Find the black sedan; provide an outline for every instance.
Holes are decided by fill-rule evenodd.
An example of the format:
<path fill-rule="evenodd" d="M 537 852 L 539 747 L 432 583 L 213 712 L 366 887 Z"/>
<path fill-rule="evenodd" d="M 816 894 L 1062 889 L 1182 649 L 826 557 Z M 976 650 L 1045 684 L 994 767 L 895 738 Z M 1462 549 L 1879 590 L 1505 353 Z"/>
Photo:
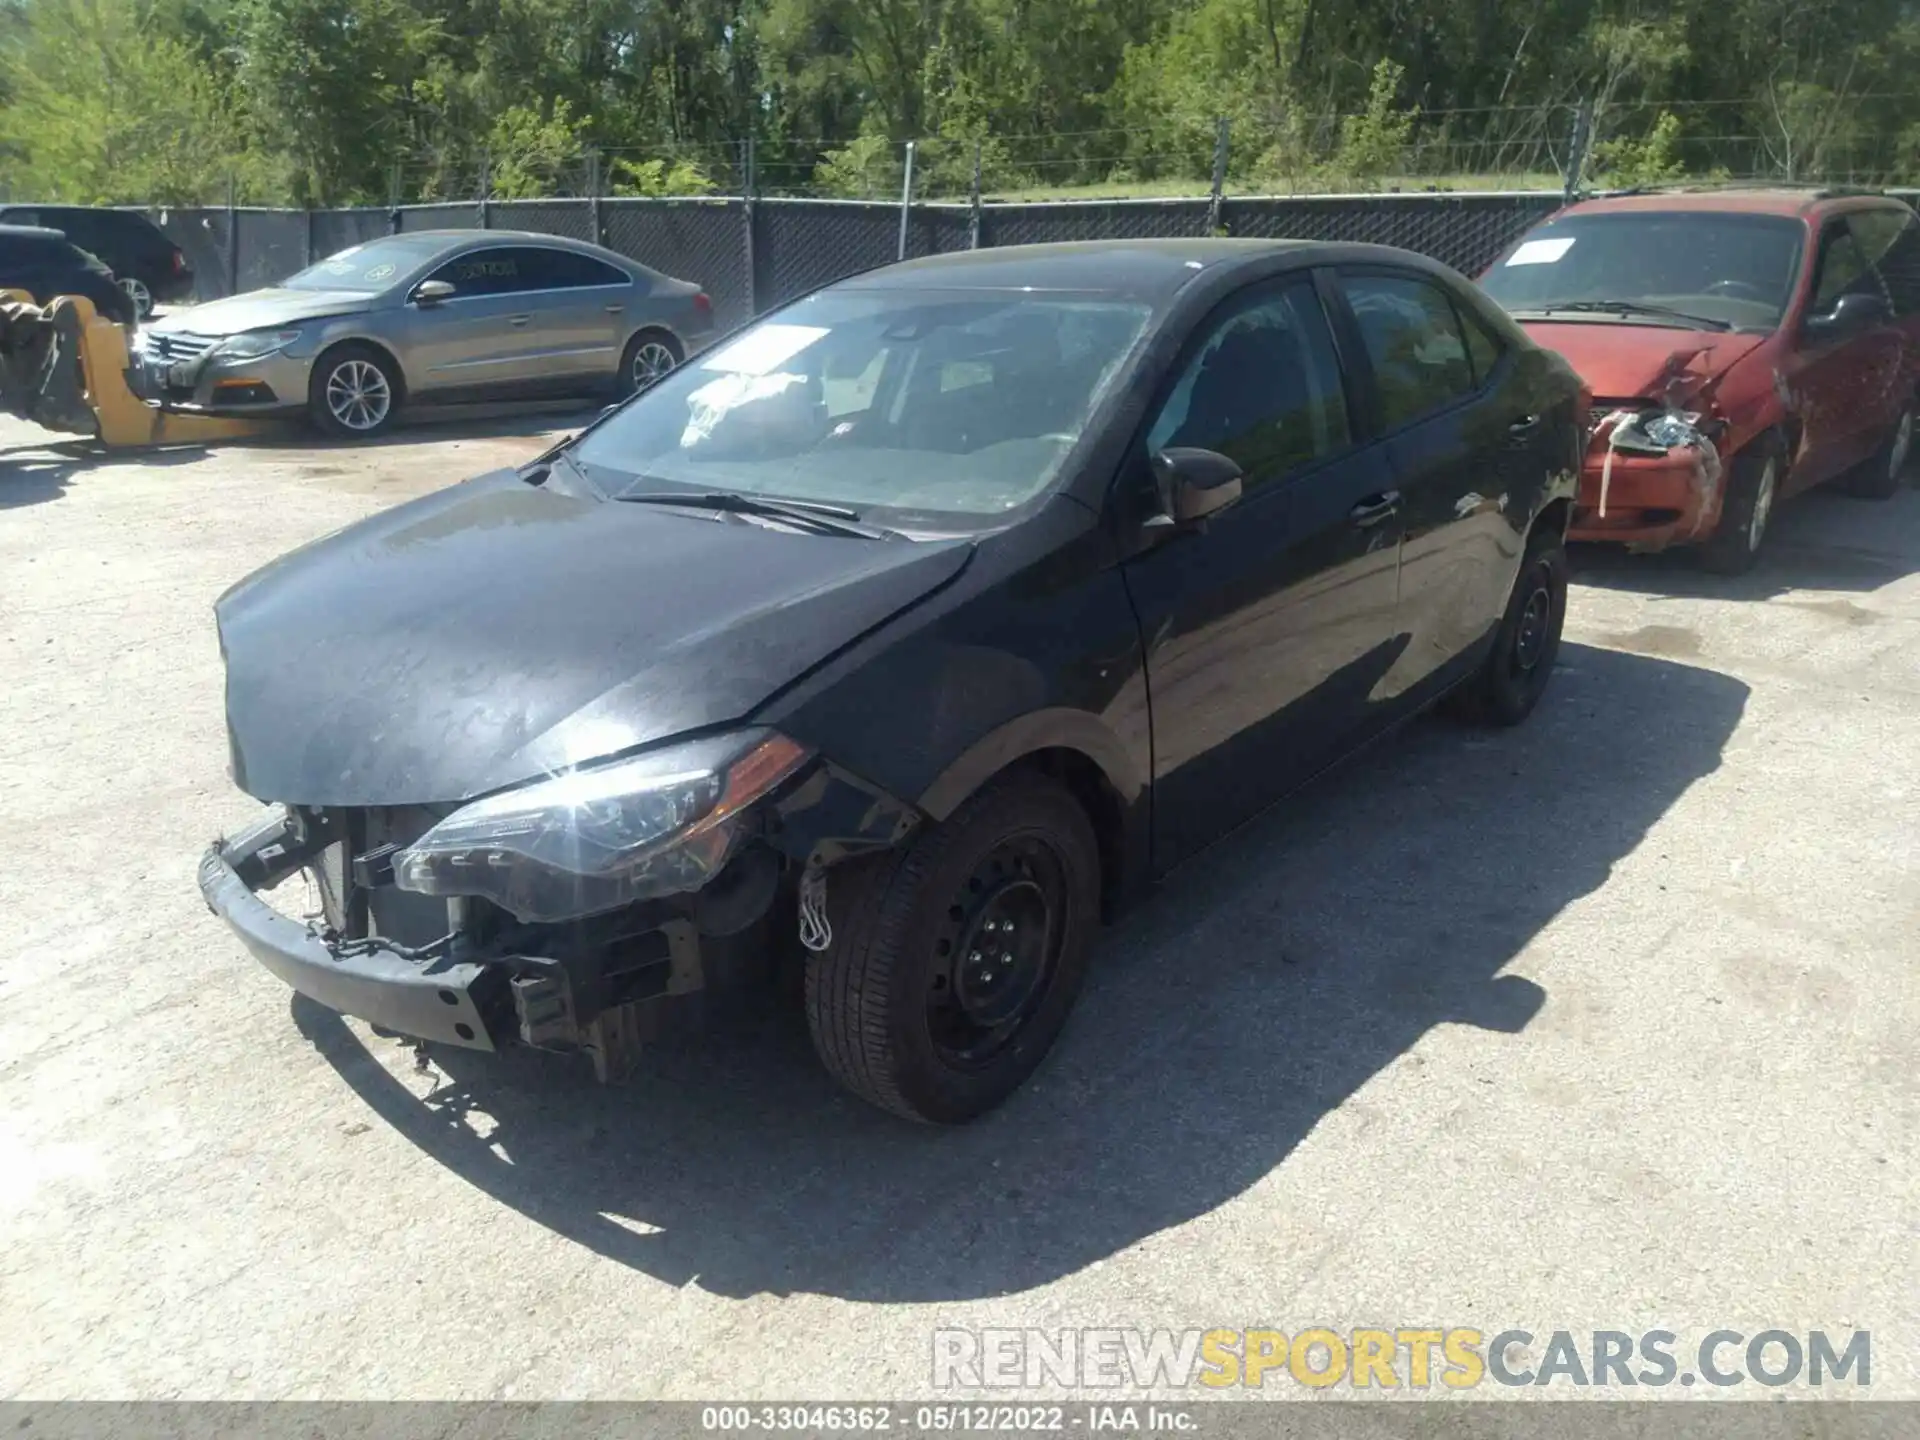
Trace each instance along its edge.
<path fill-rule="evenodd" d="M 510 1042 L 588 1052 L 604 1077 L 693 990 L 796 977 L 822 1061 L 858 1094 L 912 1119 L 959 1123 L 1002 1101 L 1042 1061 L 1076 1000 L 1097 926 L 1139 888 L 1396 722 L 1447 696 L 1502 725 L 1528 715 L 1553 669 L 1567 591 L 1563 545 L 1587 408 L 1580 380 L 1453 271 L 1403 251 L 1364 246 L 1196 240 L 995 249 L 904 263 L 831 286 L 755 324 L 524 469 L 484 475 L 321 540 L 240 582 L 217 602 L 234 779 L 272 810 L 203 858 L 201 890 L 261 963 L 315 1001 L 419 1040 L 488 1049 Z M 254 894 L 306 868 L 325 914 L 303 925 Z"/>

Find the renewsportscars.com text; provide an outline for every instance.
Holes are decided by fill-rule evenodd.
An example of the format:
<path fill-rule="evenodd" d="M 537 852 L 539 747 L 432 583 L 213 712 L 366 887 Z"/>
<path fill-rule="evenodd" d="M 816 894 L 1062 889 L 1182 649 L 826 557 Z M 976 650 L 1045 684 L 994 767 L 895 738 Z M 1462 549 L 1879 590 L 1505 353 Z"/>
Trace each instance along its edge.
<path fill-rule="evenodd" d="M 1472 1390 L 1490 1382 L 1498 1385 L 1620 1388 L 1871 1385 L 1871 1334 L 1867 1331 L 1714 1330 L 1692 1339 L 1667 1330 L 1535 1333 L 1515 1328 L 1492 1333 L 1469 1327 L 1306 1328 L 1290 1332 L 1270 1329 L 939 1329 L 932 1335 L 932 1380 L 936 1389 L 1222 1389 L 1294 1384 L 1320 1389 L 1343 1385 L 1356 1390 Z"/>

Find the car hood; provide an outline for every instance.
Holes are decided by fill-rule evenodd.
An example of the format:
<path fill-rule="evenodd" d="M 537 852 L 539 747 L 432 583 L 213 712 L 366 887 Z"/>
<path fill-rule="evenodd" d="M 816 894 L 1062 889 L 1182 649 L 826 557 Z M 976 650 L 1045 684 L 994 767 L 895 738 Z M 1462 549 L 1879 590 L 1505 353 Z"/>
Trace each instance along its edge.
<path fill-rule="evenodd" d="M 916 542 L 801 535 L 688 512 L 556 494 L 501 471 L 397 508 L 292 553 L 239 583 L 216 601 L 234 781 L 261 800 L 336 807 L 454 802 L 699 728 L 736 722 L 833 653 L 957 576 L 973 551 L 969 541 Z"/>
<path fill-rule="evenodd" d="M 1581 376 L 1594 396 L 1602 400 L 1648 398 L 1663 399 L 1668 376 L 1682 377 L 1680 400 L 1688 398 L 1701 385 L 1717 379 L 1767 337 L 1758 334 L 1688 331 L 1599 320 L 1592 322 L 1520 321 L 1535 342 L 1564 356 Z"/>
<path fill-rule="evenodd" d="M 346 292 L 268 288 L 199 304 L 150 324 L 146 329 L 153 334 L 184 333 L 197 335 L 222 336 L 306 320 L 364 311 L 371 303 L 373 296 Z"/>

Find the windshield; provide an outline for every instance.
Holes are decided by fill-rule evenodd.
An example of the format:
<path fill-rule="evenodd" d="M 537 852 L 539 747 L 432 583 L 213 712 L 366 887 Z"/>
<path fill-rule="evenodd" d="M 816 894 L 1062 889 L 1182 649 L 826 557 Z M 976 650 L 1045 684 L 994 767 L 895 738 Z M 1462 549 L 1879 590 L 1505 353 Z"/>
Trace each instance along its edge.
<path fill-rule="evenodd" d="M 1482 278 L 1482 287 L 1511 313 L 1533 312 L 1571 303 L 1626 301 L 1657 306 L 1745 329 L 1770 329 L 1777 326 L 1790 299 L 1799 261 L 1803 226 L 1788 217 L 1699 212 L 1634 212 L 1569 216 L 1535 228 Z"/>
<path fill-rule="evenodd" d="M 395 236 L 376 240 L 345 249 L 293 275 L 281 283 L 285 288 L 372 293 L 384 290 L 447 247 L 445 238 Z"/>
<path fill-rule="evenodd" d="M 1013 293 L 841 291 L 803 299 L 664 379 L 582 438 L 570 456 L 606 494 L 683 486 L 834 503 L 899 524 L 973 524 L 1019 506 L 1049 485 L 1139 336 L 1151 312 L 1142 303 Z"/>

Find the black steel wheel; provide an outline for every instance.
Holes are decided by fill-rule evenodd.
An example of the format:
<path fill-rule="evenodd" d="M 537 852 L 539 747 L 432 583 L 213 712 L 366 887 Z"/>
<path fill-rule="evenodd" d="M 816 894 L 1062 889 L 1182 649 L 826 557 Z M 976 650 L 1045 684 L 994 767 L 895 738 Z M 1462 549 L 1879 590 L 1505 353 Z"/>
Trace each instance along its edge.
<path fill-rule="evenodd" d="M 1498 725 L 1516 725 L 1529 716 L 1546 690 L 1557 656 L 1565 616 L 1568 567 L 1564 544 L 1557 533 L 1539 533 L 1530 540 L 1492 648 L 1479 673 L 1464 687 L 1461 697 L 1467 712 L 1474 718 Z"/>
<path fill-rule="evenodd" d="M 1066 790 L 1038 771 L 1019 771 L 1002 779 L 894 852 L 831 872 L 828 889 L 834 941 L 806 964 L 807 1013 L 816 1048 L 828 1070 L 861 1097 L 912 1120 L 949 1124 L 965 1122 L 998 1105 L 1025 1081 L 1053 1045 L 1078 994 L 1098 917 L 1099 857 L 1093 830 L 1084 811 Z"/>

